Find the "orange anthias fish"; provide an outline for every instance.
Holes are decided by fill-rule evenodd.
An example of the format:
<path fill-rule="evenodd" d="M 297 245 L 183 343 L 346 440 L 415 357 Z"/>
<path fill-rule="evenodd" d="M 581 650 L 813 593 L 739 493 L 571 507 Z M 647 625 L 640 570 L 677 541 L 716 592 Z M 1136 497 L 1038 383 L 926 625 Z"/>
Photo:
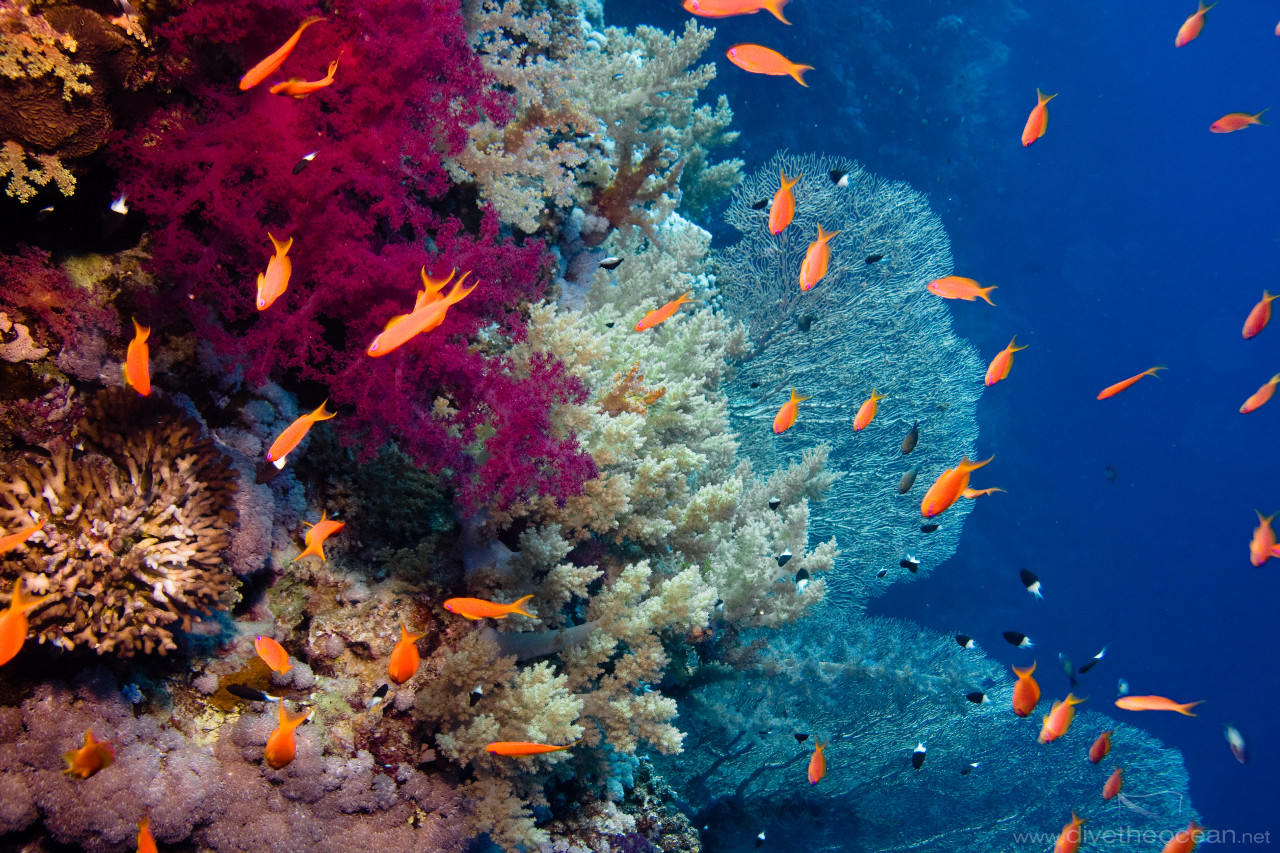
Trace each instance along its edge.
<path fill-rule="evenodd" d="M 314 17 L 304 20 L 290 38 L 277 50 L 251 68 L 242 78 L 239 84 L 240 91 L 246 91 L 260 83 L 273 73 L 278 70 L 299 42 L 302 32 L 311 24 L 321 21 L 323 17 Z"/>
<path fill-rule="evenodd" d="M 316 556 L 322 561 L 326 560 L 323 548 L 324 543 L 330 536 L 339 532 L 344 528 L 345 523 L 327 518 L 327 512 L 322 510 L 322 519 L 308 528 L 304 536 L 305 549 L 295 558 L 295 562 L 309 556 Z"/>
<path fill-rule="evenodd" d="M 1260 511 L 1255 510 L 1259 522 L 1253 533 L 1249 547 L 1251 564 L 1256 567 L 1263 565 L 1272 555 L 1277 543 L 1277 538 L 1271 524 L 1277 514 L 1264 517 Z"/>
<path fill-rule="evenodd" d="M 810 397 L 801 397 L 793 387 L 790 399 L 780 409 L 773 422 L 773 430 L 775 434 L 781 434 L 794 425 L 798 416 L 798 403 L 811 399 Z"/>
<path fill-rule="evenodd" d="M 420 665 L 420 656 L 416 643 L 426 633 L 411 634 L 402 623 L 402 634 L 400 639 L 394 647 L 389 660 L 388 669 L 389 676 L 394 683 L 402 684 L 412 678 Z"/>
<path fill-rule="evenodd" d="M 1109 730 L 1101 733 L 1090 747 L 1088 758 L 1091 763 L 1098 764 L 1111 751 L 1111 738 L 1115 730 Z"/>
<path fill-rule="evenodd" d="M 830 259 L 830 252 L 829 241 L 840 233 L 839 231 L 827 232 L 819 224 L 817 240 L 811 243 L 802 262 L 800 270 L 800 286 L 802 291 L 809 291 L 826 275 Z"/>
<path fill-rule="evenodd" d="M 1009 374 L 1013 361 L 1013 354 L 1028 347 L 1016 345 L 1016 335 L 1005 348 L 996 355 L 991 362 L 985 376 L 985 384 L 989 387 L 1006 378 Z"/>
<path fill-rule="evenodd" d="M 812 66 L 794 63 L 781 54 L 771 49 L 755 44 L 738 44 L 728 49 L 726 56 L 735 65 L 749 72 L 773 76 L 791 76 L 803 86 L 808 87 L 802 75 L 809 70 L 813 70 Z"/>
<path fill-rule="evenodd" d="M 295 731 L 297 727 L 310 718 L 311 708 L 296 715 L 290 713 L 281 701 L 279 710 L 280 720 L 279 724 L 269 737 L 264 752 L 264 758 L 267 764 L 275 769 L 280 769 L 291 763 L 296 755 L 296 742 Z"/>
<path fill-rule="evenodd" d="M 1096 399 L 1101 400 L 1111 397 L 1127 389 L 1144 377 L 1150 376 L 1155 377 L 1159 370 L 1168 369 L 1162 366 L 1156 366 L 1142 372 L 1129 378 L 1116 383 L 1105 388 L 1098 394 Z"/>
<path fill-rule="evenodd" d="M 776 235 L 780 234 L 786 229 L 793 219 L 796 205 L 793 189 L 794 185 L 804 176 L 799 174 L 791 178 L 787 178 L 784 171 L 780 171 L 780 187 L 775 193 L 771 203 L 768 221 L 768 227 L 771 234 Z"/>
<path fill-rule="evenodd" d="M 1017 716 L 1025 718 L 1031 714 L 1039 700 L 1041 695 L 1041 690 L 1033 675 L 1037 664 L 1033 661 L 1032 665 L 1026 668 L 1012 667 L 1013 671 L 1018 677 L 1018 682 L 1014 685 L 1012 704 L 1014 712 Z"/>
<path fill-rule="evenodd" d="M 1193 818 L 1185 830 L 1179 832 L 1163 846 L 1162 853 L 1192 853 L 1197 845 L 1203 833 L 1203 829 Z"/>
<path fill-rule="evenodd" d="M 1252 114 L 1236 112 L 1225 115 L 1211 124 L 1210 131 L 1214 133 L 1227 133 L 1237 131 L 1252 125 L 1266 126 L 1260 119 L 1267 110 L 1265 109 L 1257 114 Z"/>
<path fill-rule="evenodd" d="M 1064 826 L 1056 841 L 1053 853 L 1077 853 L 1083 838 L 1081 827 L 1086 820 L 1078 817 L 1073 811 L 1071 822 Z"/>
<path fill-rule="evenodd" d="M 1125 710 L 1140 711 L 1160 710 L 1167 711 L 1175 711 L 1187 716 L 1197 716 L 1189 710 L 1202 703 L 1204 700 L 1181 704 L 1164 697 L 1152 695 L 1144 696 L 1122 696 L 1116 700 L 1116 706 Z"/>
<path fill-rule="evenodd" d="M 808 780 L 811 785 L 817 784 L 826 774 L 826 763 L 824 752 L 830 741 L 815 741 L 815 749 L 808 766 Z"/>
<path fill-rule="evenodd" d="M 1042 744 L 1051 742 L 1066 734 L 1075 715 L 1074 706 L 1087 700 L 1078 698 L 1069 693 L 1066 699 L 1054 701 L 1049 714 L 1045 715 L 1038 742 Z"/>
<path fill-rule="evenodd" d="M 1260 333 L 1267 325 L 1271 317 L 1271 302 L 1277 298 L 1280 294 L 1272 295 L 1264 289 L 1263 298 L 1252 308 L 1245 322 L 1242 332 L 1244 338 L 1249 339 Z"/>
<path fill-rule="evenodd" d="M 522 597 L 510 604 L 504 604 L 476 598 L 452 598 L 445 601 L 443 605 L 446 610 L 461 615 L 470 620 L 489 618 L 499 619 L 517 613 L 532 618 L 538 618 L 524 609 L 524 604 L 532 598 L 532 594 Z"/>
<path fill-rule="evenodd" d="M 922 500 L 921 513 L 924 518 L 931 518 L 940 514 L 952 506 L 969 486 L 971 472 L 991 462 L 994 457 L 980 462 L 969 461 L 965 455 L 958 466 L 943 471 L 927 491 Z"/>
<path fill-rule="evenodd" d="M 1046 95 L 1037 88 L 1038 103 L 1032 110 L 1026 122 L 1021 138 L 1022 146 L 1027 147 L 1043 136 L 1047 130 L 1048 116 L 1047 103 L 1058 94 Z"/>
<path fill-rule="evenodd" d="M 1113 772 L 1104 785 L 1102 794 L 1104 799 L 1109 801 L 1117 796 L 1121 792 L 1123 785 L 1123 775 L 1120 767 L 1116 766 Z"/>
<path fill-rule="evenodd" d="M 1199 36 L 1204 26 L 1206 12 L 1213 8 L 1217 3 L 1207 6 L 1201 0 L 1198 10 L 1186 19 L 1179 29 L 1175 41 L 1175 47 L 1182 47 Z"/>
<path fill-rule="evenodd" d="M 425 266 L 419 270 L 423 284 L 423 291 L 417 295 L 414 308 L 415 311 L 444 298 L 441 292 L 446 285 L 450 283 L 458 272 L 457 268 L 452 269 L 449 275 L 443 278 L 434 278 L 428 275 Z M 469 271 L 463 275 L 463 281 L 470 273 Z"/>
<path fill-rule="evenodd" d="M 86 779 L 114 763 L 114 749 L 110 741 L 99 742 L 95 739 L 90 728 L 85 734 L 83 746 L 79 749 L 66 751 L 63 757 L 68 766 L 63 773 Z"/>
<path fill-rule="evenodd" d="M 978 282 L 970 278 L 952 275 L 929 282 L 927 287 L 931 293 L 944 298 L 971 301 L 981 298 L 994 307 L 990 297 L 990 292 L 994 290 L 996 286 L 981 287 Z"/>
<path fill-rule="evenodd" d="M 134 317 L 135 338 L 128 344 L 124 369 L 124 380 L 142 396 L 149 396 L 151 389 L 149 369 L 149 348 L 146 342 L 149 336 L 149 328 L 141 326 Z"/>
<path fill-rule="evenodd" d="M 529 756 L 567 750 L 576 745 L 577 741 L 573 743 L 561 746 L 527 742 L 494 742 L 486 745 L 486 751 L 493 754 L 508 756 Z"/>
<path fill-rule="evenodd" d="M 692 298 L 693 291 L 690 290 L 660 308 L 648 311 L 635 327 L 635 331 L 645 331 L 658 325 L 673 316 L 682 305 L 697 301 Z"/>
<path fill-rule="evenodd" d="M 294 78 L 271 87 L 270 93 L 283 95 L 301 99 L 318 90 L 334 83 L 334 75 L 339 64 L 340 56 L 329 64 L 327 74 L 324 78 L 314 81 L 304 81 L 298 78 Z"/>
<path fill-rule="evenodd" d="M 684 0 L 683 8 L 692 14 L 703 17 L 718 18 L 750 14 L 765 10 L 771 13 L 784 24 L 791 24 L 783 17 L 783 9 L 790 0 Z"/>
<path fill-rule="evenodd" d="M 255 642 L 255 648 L 259 656 L 268 666 L 271 670 L 281 673 L 286 673 L 292 668 L 287 651 L 274 639 L 263 636 L 257 636 Z"/>
<path fill-rule="evenodd" d="M 388 354 L 418 335 L 427 333 L 442 325 L 449 308 L 461 301 L 476 288 L 478 281 L 464 287 L 465 280 L 470 275 L 469 271 L 456 281 L 449 294 L 442 298 L 430 289 L 433 283 L 423 270 L 424 292 L 417 296 L 413 312 L 393 317 L 366 350 L 368 356 L 379 357 Z"/>
<path fill-rule="evenodd" d="M 316 422 L 329 419 L 335 417 L 336 413 L 329 413 L 324 410 L 328 400 L 315 410 L 294 420 L 277 438 L 267 452 L 266 459 L 278 468 L 283 468 L 288 455 L 301 441 Z"/>
<path fill-rule="evenodd" d="M 157 845 L 149 829 L 149 816 L 144 816 L 139 822 L 138 826 L 137 847 L 136 853 L 158 853 Z"/>
<path fill-rule="evenodd" d="M 1277 383 L 1280 383 L 1280 374 L 1277 374 L 1261 387 L 1243 403 L 1239 410 L 1240 413 L 1248 413 L 1252 412 L 1266 403 L 1271 399 L 1275 392 Z"/>
<path fill-rule="evenodd" d="M 966 488 L 962 494 L 962 497 L 968 499 L 975 499 L 984 496 L 988 496 L 997 492 L 1005 493 L 1005 490 L 997 487 L 989 487 L 991 488 L 980 489 Z"/>
<path fill-rule="evenodd" d="M 869 398 L 861 404 L 855 416 L 853 423 L 853 427 L 854 431 L 860 431 L 870 424 L 876 415 L 878 410 L 878 402 L 886 397 L 886 395 L 878 394 L 874 388 Z"/>
<path fill-rule="evenodd" d="M 25 543 L 27 540 L 44 526 L 44 521 L 37 517 L 36 521 L 29 525 L 15 532 L 0 537 L 0 555 Z"/>
<path fill-rule="evenodd" d="M 270 259 L 265 273 L 259 273 L 257 280 L 257 289 L 256 304 L 259 311 L 265 310 L 286 291 L 291 274 L 291 260 L 286 256 L 293 243 L 292 237 L 285 243 L 280 242 L 268 231 L 268 236 L 275 248 L 275 255 Z"/>
<path fill-rule="evenodd" d="M 27 612 L 45 601 L 45 597 L 31 597 L 24 591 L 27 575 L 22 575 L 14 583 L 9 606 L 0 616 L 0 665 L 6 664 L 16 656 L 26 640 L 29 628 Z"/>

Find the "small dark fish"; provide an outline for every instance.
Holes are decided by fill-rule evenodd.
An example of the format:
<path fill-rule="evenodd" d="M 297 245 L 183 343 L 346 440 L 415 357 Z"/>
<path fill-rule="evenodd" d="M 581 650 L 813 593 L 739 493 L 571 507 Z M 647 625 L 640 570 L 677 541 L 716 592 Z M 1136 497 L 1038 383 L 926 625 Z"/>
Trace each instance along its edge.
<path fill-rule="evenodd" d="M 96 598 L 91 592 L 78 589 L 73 592 L 76 596 L 86 601 L 90 606 L 95 602 Z"/>
<path fill-rule="evenodd" d="M 888 572 L 888 569 L 882 569 L 877 572 L 876 577 L 881 579 L 887 576 Z"/>
<path fill-rule="evenodd" d="M 1070 684 L 1073 689 L 1080 686 L 1076 677 L 1074 666 L 1069 657 L 1064 653 L 1059 653 L 1058 657 L 1063 669 L 1069 680 Z"/>
<path fill-rule="evenodd" d="M 810 580 L 810 574 L 806 569 L 802 568 L 796 573 L 795 579 L 797 595 L 803 593 L 809 584 Z"/>
<path fill-rule="evenodd" d="M 1112 465 L 1108 464 L 1104 470 L 1104 474 L 1108 482 L 1113 483 L 1116 481 L 1117 474 L 1116 470 Z"/>
<path fill-rule="evenodd" d="M 913 487 L 919 471 L 919 465 L 913 467 L 903 474 L 897 487 L 899 495 L 908 493 Z"/>
<path fill-rule="evenodd" d="M 958 634 L 954 636 L 956 641 L 963 649 L 972 649 L 976 648 L 976 644 L 970 635 Z"/>
<path fill-rule="evenodd" d="M 1107 650 L 1105 646 L 1101 651 L 1095 655 L 1078 669 L 1079 674 L 1085 674 L 1090 670 L 1105 657 Z"/>
<path fill-rule="evenodd" d="M 1034 645 L 1027 636 L 1019 632 L 1011 631 L 1004 631 L 1003 636 L 1008 643 L 1020 648 L 1029 648 Z"/>
<path fill-rule="evenodd" d="M 913 752 L 912 757 L 912 765 L 915 770 L 919 770 L 923 765 L 925 760 L 927 749 L 921 741 Z"/>
<path fill-rule="evenodd" d="M 922 533 L 932 533 L 942 529 L 942 525 L 937 523 L 926 523 L 919 528 Z"/>
<path fill-rule="evenodd" d="M 901 452 L 903 456 L 909 454 L 914 450 L 918 443 L 919 437 L 919 421 L 915 421 L 912 428 L 904 439 L 901 445 Z"/>
<path fill-rule="evenodd" d="M 912 556 L 908 555 L 899 562 L 900 567 L 907 569 L 913 573 L 917 573 L 920 566 L 920 561 Z"/>
<path fill-rule="evenodd" d="M 971 692 L 965 695 L 969 702 L 976 704 L 986 704 L 989 700 L 985 693 L 981 692 Z"/>
<path fill-rule="evenodd" d="M 799 330 L 804 333 L 808 333 L 810 330 L 813 323 L 818 317 L 814 314 L 805 314 L 798 318 L 797 323 Z"/>
<path fill-rule="evenodd" d="M 612 271 L 618 268 L 624 260 L 624 258 L 613 256 L 609 256 L 599 262 L 598 266 L 604 269 Z"/>
<path fill-rule="evenodd" d="M 1243 765 L 1249 763 L 1249 755 L 1247 743 L 1240 731 L 1231 724 L 1227 724 L 1224 729 L 1224 735 L 1229 745 L 1230 750 L 1238 762 Z"/>
<path fill-rule="evenodd" d="M 1040 582 L 1037 576 L 1028 569 L 1024 568 L 1020 570 L 1020 578 L 1022 583 L 1027 590 L 1038 599 L 1043 599 Z"/>
<path fill-rule="evenodd" d="M 779 567 L 784 567 L 786 564 L 793 556 L 790 549 L 786 548 L 782 553 L 776 557 Z"/>
<path fill-rule="evenodd" d="M 29 453 L 37 455 L 47 459 L 52 459 L 52 452 L 42 446 L 22 443 L 18 443 L 13 446 L 13 450 L 24 453 Z"/>
<path fill-rule="evenodd" d="M 761 210 L 765 208 L 769 203 L 770 199 L 762 199 L 750 203 L 750 208 L 753 210 Z"/>
<path fill-rule="evenodd" d="M 483 697 L 483 685 L 477 685 L 469 695 L 469 706 L 474 707 Z"/>
<path fill-rule="evenodd" d="M 227 691 L 236 697 L 250 701 L 276 702 L 280 701 L 280 697 L 273 696 L 241 684 L 231 684 L 226 687 Z"/>
<path fill-rule="evenodd" d="M 839 187 L 843 188 L 848 186 L 848 173 L 844 170 L 833 169 L 829 171 L 829 176 L 832 183 Z"/>
<path fill-rule="evenodd" d="M 871 265 L 877 263 L 886 256 L 883 254 L 870 254 L 864 260 L 864 264 Z"/>
<path fill-rule="evenodd" d="M 38 211 L 36 217 L 37 222 L 44 222 L 53 214 L 55 210 L 54 206 L 50 205 Z"/>
<path fill-rule="evenodd" d="M 808 739 L 809 735 L 808 733 L 795 733 L 794 738 L 799 742 L 803 742 Z"/>
<path fill-rule="evenodd" d="M 613 75 L 612 79 L 616 81 L 616 80 L 620 80 L 624 78 L 624 74 L 622 73 L 618 73 L 614 75 Z"/>
<path fill-rule="evenodd" d="M 292 173 L 296 175 L 300 174 L 315 157 L 318 153 L 318 151 L 314 151 L 304 156 L 293 166 Z"/>
<path fill-rule="evenodd" d="M 777 511 L 781 503 L 780 499 L 775 495 L 769 499 L 768 505 L 771 510 Z"/>
<path fill-rule="evenodd" d="M 767 736 L 772 734 L 772 731 L 768 730 L 757 730 L 757 734 L 762 737 Z"/>
<path fill-rule="evenodd" d="M 759 388 L 761 383 L 758 382 L 758 381 L 754 381 L 750 383 L 749 387 L 753 389 Z"/>
<path fill-rule="evenodd" d="M 762 846 L 765 842 L 766 838 L 765 832 L 761 831 L 757 836 L 755 842 L 755 847 L 758 848 Z"/>
<path fill-rule="evenodd" d="M 607 328 L 613 328 L 617 325 L 615 321 L 610 321 L 605 324 Z"/>
<path fill-rule="evenodd" d="M 389 684 L 384 683 L 376 689 L 370 698 L 366 705 L 366 709 L 371 709 L 385 700 L 389 690 Z"/>
<path fill-rule="evenodd" d="M 264 484 L 270 482 L 281 473 L 282 469 L 275 466 L 273 463 L 263 460 L 258 465 L 256 469 L 254 482 L 257 484 Z"/>
<path fill-rule="evenodd" d="M 980 766 L 980 762 L 970 762 L 961 769 L 961 776 L 967 776 Z"/>

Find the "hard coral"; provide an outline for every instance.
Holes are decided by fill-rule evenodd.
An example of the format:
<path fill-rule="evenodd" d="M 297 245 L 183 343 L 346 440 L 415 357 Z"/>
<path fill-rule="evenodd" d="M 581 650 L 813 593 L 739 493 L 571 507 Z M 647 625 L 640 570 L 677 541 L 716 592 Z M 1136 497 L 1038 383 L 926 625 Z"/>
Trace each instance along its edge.
<path fill-rule="evenodd" d="M 44 604 L 31 614 L 31 631 L 39 640 L 70 649 L 82 644 L 102 654 L 166 653 L 177 648 L 172 631 L 190 629 L 192 618 L 219 605 L 219 597 L 230 588 L 231 575 L 221 566 L 235 514 L 230 506 L 236 482 L 227 460 L 200 433 L 200 425 L 157 397 L 141 398 L 123 389 L 108 389 L 100 394 L 78 429 L 89 452 L 79 457 L 66 445 L 54 447 L 49 461 L 16 460 L 0 484 L 0 523 L 6 530 L 28 523 L 33 512 L 46 523 L 24 548 L 10 552 L 0 566 L 5 582 L 26 572 L 35 576 L 29 583 L 34 592 L 49 594 Z"/>

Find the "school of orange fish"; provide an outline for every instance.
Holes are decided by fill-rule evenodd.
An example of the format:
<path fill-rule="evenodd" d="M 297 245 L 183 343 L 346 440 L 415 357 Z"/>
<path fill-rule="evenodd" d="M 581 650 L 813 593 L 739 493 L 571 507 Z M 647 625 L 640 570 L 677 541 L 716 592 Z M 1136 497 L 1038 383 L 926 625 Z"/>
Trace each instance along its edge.
<path fill-rule="evenodd" d="M 392 318 L 366 351 L 377 358 L 440 326 L 449 308 L 464 299 L 477 285 L 463 286 L 470 272 L 455 281 L 456 269 L 440 280 L 433 278 L 421 269 L 423 288 L 410 311 Z M 962 498 L 977 498 L 1003 489 L 970 489 L 970 474 L 993 460 L 975 462 L 963 457 L 955 467 L 944 470 L 926 491 L 919 510 L 926 520 L 940 515 Z M 29 632 L 27 613 L 46 599 L 28 594 L 24 576 L 15 581 L 9 606 L 0 616 L 0 666 L 18 655 Z M 803 86 L 811 66 L 795 63 L 773 50 L 757 44 L 738 44 L 727 50 L 727 59 L 749 73 L 792 77 Z M 311 717 L 312 708 L 291 712 L 279 698 L 260 694 L 258 698 L 279 702 L 279 723 L 265 745 L 263 761 L 278 770 L 293 761 L 296 753 L 295 729 Z M 292 271 L 291 238 L 282 242 L 268 232 L 274 252 L 256 283 L 257 310 L 266 311 L 287 289 Z M 683 9 L 700 17 L 719 18 L 767 11 L 786 25 L 783 9 L 791 0 L 683 0 Z M 123 369 L 125 381 L 142 396 L 151 394 L 148 339 L 151 330 L 134 319 L 135 336 L 127 348 Z M 98 741 L 90 730 L 80 748 L 66 752 L 67 774 L 84 779 L 113 764 L 115 752 L 110 741 Z M 444 609 L 470 620 L 505 618 L 513 613 L 536 619 L 524 606 L 532 594 L 508 604 L 473 598 L 451 598 L 442 603 Z M 322 405 L 284 428 L 265 455 L 265 460 L 279 469 L 315 423 L 335 417 Z M 817 286 L 828 272 L 832 239 L 840 234 L 819 229 L 799 268 L 798 285 L 805 292 Z M 420 658 L 416 643 L 422 636 L 402 625 L 400 638 L 388 658 L 388 678 L 397 685 L 407 682 L 418 670 Z M 324 18 L 307 18 L 280 48 L 249 70 L 238 86 L 247 92 L 280 69 L 308 27 Z M 801 176 L 782 175 L 769 207 L 767 229 L 775 236 L 782 234 L 794 218 L 797 202 L 793 190 Z M 953 275 L 928 282 L 928 291 L 944 299 L 991 302 L 994 286 L 983 287 L 974 279 Z M 1065 699 L 1055 700 L 1043 720 L 1038 741 L 1045 744 L 1065 735 L 1082 700 L 1069 693 Z M 1030 716 L 1042 697 L 1032 666 L 1017 668 L 1011 710 L 1020 717 Z M 1260 512 L 1250 545 L 1250 559 L 1254 567 L 1280 555 L 1271 517 Z M 322 513 L 321 520 L 308 526 L 299 560 L 309 557 L 325 560 L 323 544 L 345 526 Z M 1121 696 L 1115 705 L 1130 711 L 1165 710 L 1191 716 L 1195 702 L 1181 704 L 1160 696 Z M 300 98 L 333 83 L 340 56 L 330 63 L 326 77 L 309 82 L 293 78 L 270 87 L 270 93 Z M 1047 133 L 1049 96 L 1037 89 L 1037 99 L 1021 135 L 1022 146 L 1029 146 Z M 576 744 L 557 745 L 523 742 L 494 742 L 485 751 L 502 756 L 527 756 L 569 749 Z M 256 652 L 271 670 L 282 673 L 293 667 L 283 646 L 273 638 L 260 636 L 255 641 Z M 1246 340 L 1260 333 L 1269 323 L 1274 296 L 1267 291 L 1249 313 L 1241 333 Z M 644 315 L 634 330 L 644 332 L 675 316 L 683 305 L 694 301 L 691 291 Z M 1015 338 L 990 363 L 983 381 L 991 387 L 1009 376 L 1018 347 Z M 810 399 L 793 390 L 773 421 L 774 434 L 782 434 L 797 422 L 800 403 Z M 1076 853 L 1081 843 L 1083 819 L 1074 813 L 1055 843 L 1054 853 Z M 1201 34 L 1209 7 L 1202 3 L 1178 30 L 1174 47 L 1184 47 Z M 1194 820 L 1163 847 L 1163 853 L 1191 853 L 1204 831 Z M 1212 123 L 1210 131 L 1223 134 L 1262 124 L 1260 114 L 1230 113 Z M 22 546 L 47 523 L 38 517 L 29 526 L 0 537 L 0 554 Z M 853 430 L 860 431 L 872 422 L 885 395 L 873 390 L 853 417 Z M 826 774 L 826 741 L 817 740 L 806 772 L 809 783 L 816 786 Z M 1278 373 L 1246 400 L 1238 411 L 1249 414 L 1270 400 L 1280 380 Z M 1102 389 L 1096 399 L 1106 400 L 1165 367 L 1156 366 Z M 1100 733 L 1088 751 L 1088 760 L 1096 765 L 1110 752 L 1113 730 Z M 1105 801 L 1122 795 L 1123 771 L 1118 765 L 1101 790 Z M 138 852 L 153 853 L 157 850 L 146 815 L 139 821 Z M 1243 762 L 1247 751 L 1240 733 L 1228 726 L 1227 738 L 1234 754 Z M 910 453 L 918 439 L 918 423 L 902 444 L 902 454 Z M 898 492 L 906 494 L 914 483 L 914 469 L 904 476 Z M 912 756 L 916 770 L 924 764 L 925 749 L 922 743 Z M 972 641 L 960 635 L 961 645 L 972 649 Z M 452 281 L 448 296 L 441 293 Z"/>

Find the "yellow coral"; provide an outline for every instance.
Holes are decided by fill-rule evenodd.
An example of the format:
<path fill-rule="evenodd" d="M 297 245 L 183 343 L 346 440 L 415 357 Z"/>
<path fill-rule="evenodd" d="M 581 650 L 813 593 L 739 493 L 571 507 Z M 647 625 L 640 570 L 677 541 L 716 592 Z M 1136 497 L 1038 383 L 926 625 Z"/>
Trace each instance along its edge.
<path fill-rule="evenodd" d="M 75 53 L 78 46 L 76 40 L 68 34 L 57 31 L 40 15 L 31 13 L 28 6 L 5 0 L 0 0 L 0 74 L 12 79 L 39 78 L 51 73 L 63 82 L 63 98 L 69 101 L 76 95 L 89 94 L 92 90 L 90 84 L 80 78 L 93 72 L 88 64 L 73 62 L 69 55 Z"/>
<path fill-rule="evenodd" d="M 34 197 L 41 188 L 53 180 L 64 197 L 71 197 L 74 193 L 76 182 L 74 175 L 66 169 L 56 156 L 44 154 L 29 155 L 18 143 L 8 139 L 0 148 L 0 179 L 9 176 L 5 188 L 6 194 L 24 203 Z M 35 158 L 36 166 L 31 167 L 28 156 Z"/>

